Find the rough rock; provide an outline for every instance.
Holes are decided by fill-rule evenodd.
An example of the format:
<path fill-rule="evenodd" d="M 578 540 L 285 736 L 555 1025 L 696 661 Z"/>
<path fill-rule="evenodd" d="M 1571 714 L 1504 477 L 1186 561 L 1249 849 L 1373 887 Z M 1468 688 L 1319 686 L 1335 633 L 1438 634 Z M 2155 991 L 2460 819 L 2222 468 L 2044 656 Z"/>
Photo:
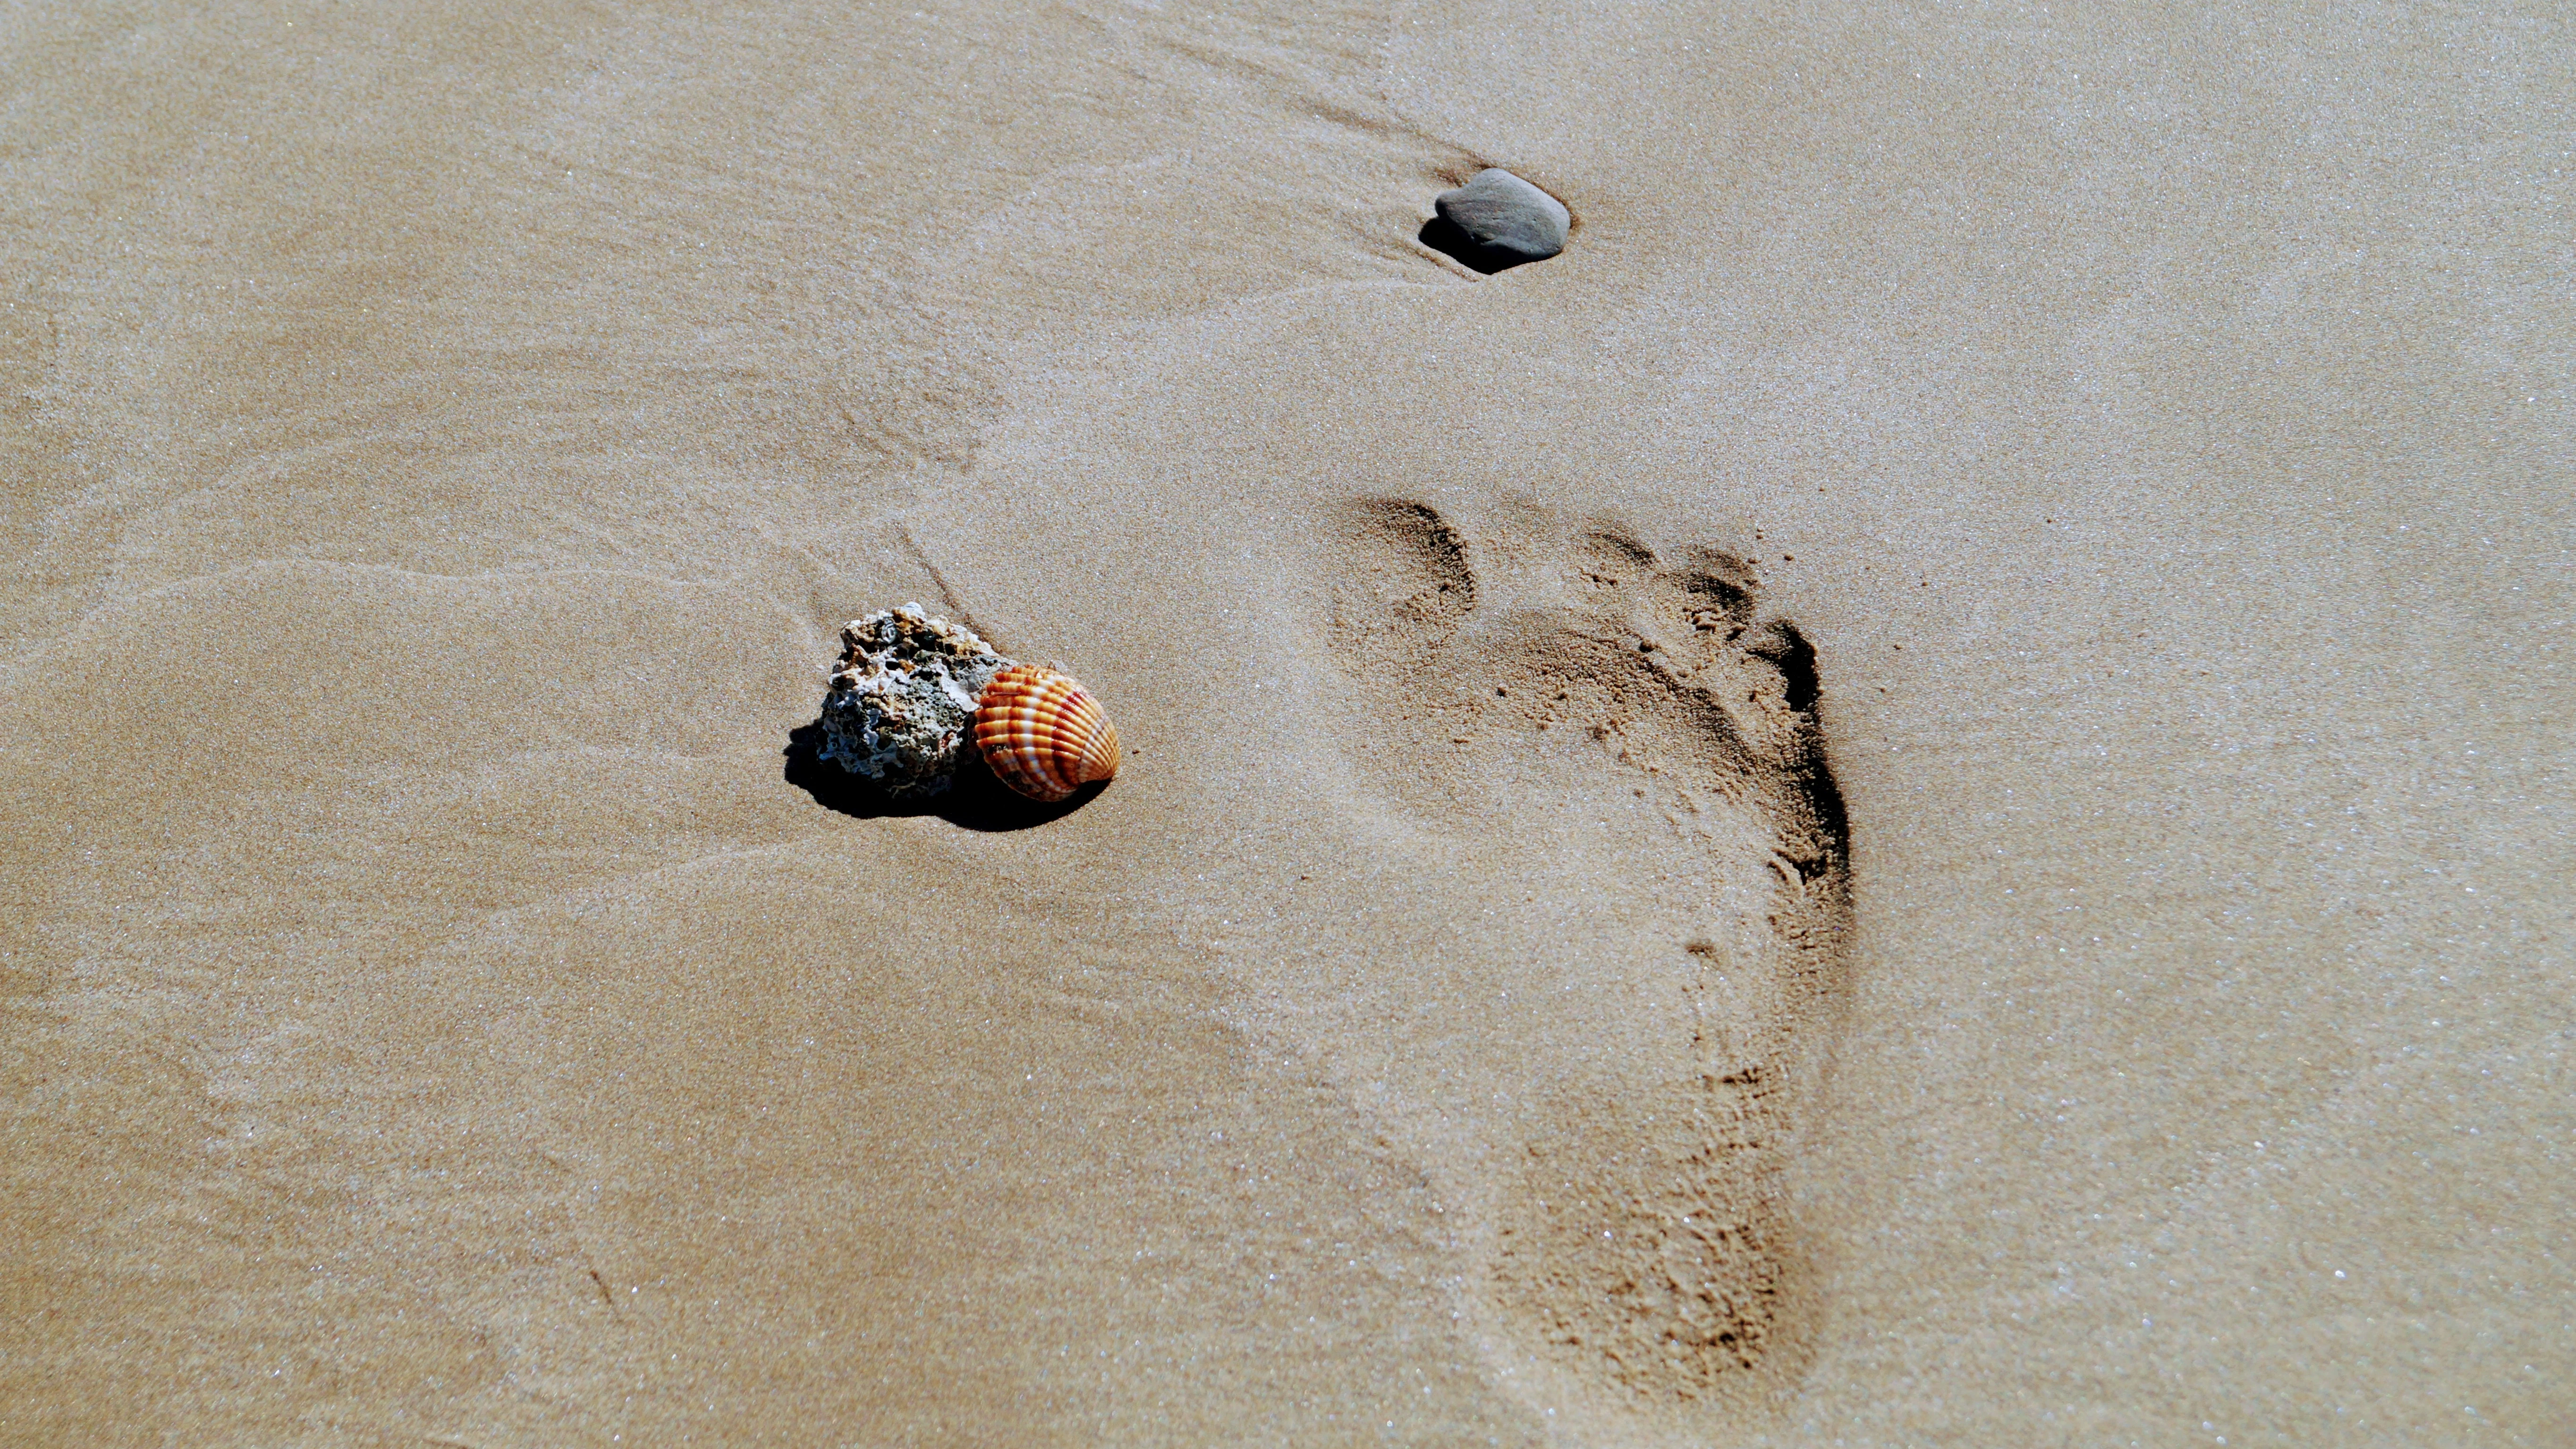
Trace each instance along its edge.
<path fill-rule="evenodd" d="M 1015 662 L 999 654 L 971 630 L 924 614 L 917 603 L 852 620 L 842 631 L 842 654 L 830 677 L 820 717 L 823 740 L 817 754 L 875 783 L 893 800 L 919 800 L 945 792 L 972 745 L 972 726 L 981 692 L 994 675 Z"/>
<path fill-rule="evenodd" d="M 1516 261 L 1542 260 L 1558 255 L 1564 248 L 1571 219 L 1569 210 L 1555 198 L 1505 169 L 1488 167 L 1462 186 L 1438 195 L 1434 204 L 1438 214 L 1475 245 Z"/>

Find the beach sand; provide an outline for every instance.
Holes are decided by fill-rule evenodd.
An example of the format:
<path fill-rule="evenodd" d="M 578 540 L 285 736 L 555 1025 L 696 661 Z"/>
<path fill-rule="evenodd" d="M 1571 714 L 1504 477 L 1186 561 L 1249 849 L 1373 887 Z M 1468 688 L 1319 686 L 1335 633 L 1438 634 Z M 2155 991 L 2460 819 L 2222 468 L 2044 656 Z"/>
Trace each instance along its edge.
<path fill-rule="evenodd" d="M 180 6 L 149 1 L 9 17 L 0 235 L 0 778 L 11 822 L 0 885 L 0 1443 L 17 1444 L 2536 1444 L 2575 1423 L 2571 1019 L 2569 33 L 2548 10 L 1798 6 Z M 840 623 L 909 600 L 1087 681 L 1127 744 L 1119 779 L 1072 810 L 874 805 L 809 750 Z M 1440 190 L 1502 165 L 1572 208 L 1563 256 L 1481 277 L 1418 239 Z"/>

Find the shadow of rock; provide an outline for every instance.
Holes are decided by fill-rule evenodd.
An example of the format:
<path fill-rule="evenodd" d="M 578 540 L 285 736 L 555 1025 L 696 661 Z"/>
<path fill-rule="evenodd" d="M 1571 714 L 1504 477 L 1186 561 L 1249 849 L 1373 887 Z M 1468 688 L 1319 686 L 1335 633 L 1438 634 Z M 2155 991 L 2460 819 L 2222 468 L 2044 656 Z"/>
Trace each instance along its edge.
<path fill-rule="evenodd" d="M 1443 217 L 1433 217 L 1416 236 L 1421 243 L 1480 273 L 1489 275 L 1538 260 L 1525 254 L 1505 248 L 1481 243 L 1463 229 Z"/>
<path fill-rule="evenodd" d="M 823 733 L 818 722 L 793 729 L 783 756 L 782 779 L 811 796 L 817 805 L 854 818 L 934 816 L 971 831 L 997 832 L 1024 829 L 1054 821 L 1082 807 L 1106 787 L 1106 781 L 1086 786 L 1064 801 L 1044 804 L 1016 794 L 994 778 L 979 758 L 970 757 L 948 792 L 923 801 L 893 801 L 862 778 L 819 756 Z"/>

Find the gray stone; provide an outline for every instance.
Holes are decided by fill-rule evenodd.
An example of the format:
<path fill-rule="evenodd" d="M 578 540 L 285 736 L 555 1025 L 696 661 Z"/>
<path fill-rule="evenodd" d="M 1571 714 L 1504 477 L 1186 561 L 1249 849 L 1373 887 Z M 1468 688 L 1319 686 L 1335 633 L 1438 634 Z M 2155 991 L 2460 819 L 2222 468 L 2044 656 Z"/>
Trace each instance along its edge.
<path fill-rule="evenodd" d="M 1567 207 L 1534 185 L 1503 169 L 1487 168 L 1460 187 L 1440 194 L 1435 201 L 1437 213 L 1477 245 L 1519 260 L 1542 260 L 1559 254 L 1564 249 L 1571 218 Z"/>
<path fill-rule="evenodd" d="M 994 675 L 1013 664 L 970 630 L 924 614 L 916 603 L 852 620 L 842 631 L 843 652 L 830 678 L 820 717 L 823 740 L 816 754 L 874 782 L 892 800 L 922 800 L 946 791 L 972 745 L 972 726 L 982 692 Z"/>

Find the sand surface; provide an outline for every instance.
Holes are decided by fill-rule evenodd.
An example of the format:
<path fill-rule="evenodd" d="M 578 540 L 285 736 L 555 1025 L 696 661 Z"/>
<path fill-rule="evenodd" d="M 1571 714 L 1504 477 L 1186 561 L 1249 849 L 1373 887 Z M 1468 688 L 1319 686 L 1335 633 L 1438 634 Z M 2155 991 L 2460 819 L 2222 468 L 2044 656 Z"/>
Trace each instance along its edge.
<path fill-rule="evenodd" d="M 2571 600 L 2571 34 L 2554 8 L 1245 4 L 187 6 L 143 0 L 0 16 L 0 791 L 0 1441 L 13 1445 L 2560 1444 L 2576 1415 Z M 1128 744 L 1121 778 L 1071 812 L 875 809 L 802 752 L 841 620 L 912 599 L 1090 682 Z M 1438 191 L 1493 163 L 1571 205 L 1565 255 L 1486 278 L 1416 240 Z"/>

